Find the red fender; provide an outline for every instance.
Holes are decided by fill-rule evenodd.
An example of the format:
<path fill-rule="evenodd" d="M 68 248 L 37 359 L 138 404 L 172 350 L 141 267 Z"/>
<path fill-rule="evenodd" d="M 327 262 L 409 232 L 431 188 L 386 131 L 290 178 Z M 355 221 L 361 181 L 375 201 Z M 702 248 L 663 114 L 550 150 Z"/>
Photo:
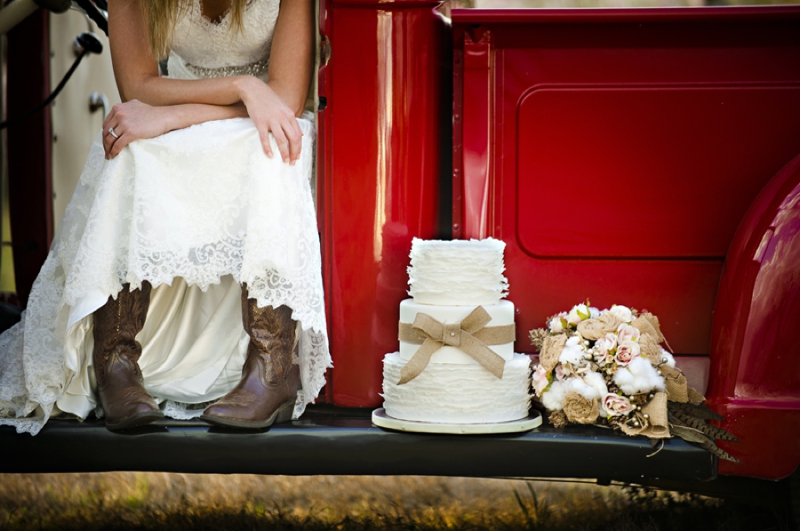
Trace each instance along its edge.
<path fill-rule="evenodd" d="M 760 193 L 741 222 L 726 259 L 716 302 L 712 335 L 711 366 L 708 394 L 709 406 L 726 416 L 724 427 L 739 437 L 741 441 L 719 444 L 742 461 L 738 464 L 720 461 L 719 473 L 777 479 L 790 475 L 800 463 L 800 154 L 778 173 Z"/>

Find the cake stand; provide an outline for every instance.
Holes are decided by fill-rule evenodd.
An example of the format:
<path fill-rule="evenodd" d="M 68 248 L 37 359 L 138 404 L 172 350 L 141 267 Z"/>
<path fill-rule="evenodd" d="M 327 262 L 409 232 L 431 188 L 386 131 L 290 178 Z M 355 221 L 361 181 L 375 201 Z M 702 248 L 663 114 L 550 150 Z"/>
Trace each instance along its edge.
<path fill-rule="evenodd" d="M 465 435 L 484 434 L 514 433 L 528 431 L 542 425 L 542 418 L 540 413 L 534 410 L 526 417 L 518 420 L 493 423 L 471 424 L 451 424 L 403 420 L 393 418 L 386 413 L 384 407 L 372 411 L 372 420 L 373 424 L 382 428 L 400 431 L 428 433 Z"/>

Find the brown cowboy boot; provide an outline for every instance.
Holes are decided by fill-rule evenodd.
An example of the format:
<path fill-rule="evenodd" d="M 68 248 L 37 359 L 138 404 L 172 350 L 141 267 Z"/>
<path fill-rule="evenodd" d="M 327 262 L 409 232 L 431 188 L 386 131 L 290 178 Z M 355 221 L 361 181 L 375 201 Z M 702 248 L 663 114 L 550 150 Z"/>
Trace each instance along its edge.
<path fill-rule="evenodd" d="M 116 300 L 110 297 L 106 304 L 94 312 L 94 323 L 93 330 L 94 344 L 93 361 L 99 399 L 104 410 L 106 427 L 111 430 L 118 430 L 146 424 L 164 416 L 153 399 L 144 388 L 142 375 L 137 363 L 143 347 L 135 339 L 136 334 L 142 329 L 149 305 L 151 285 L 145 281 L 140 289 L 131 292 L 127 283 L 118 294 Z"/>
<path fill-rule="evenodd" d="M 242 371 L 242 378 L 236 387 L 218 401 L 206 408 L 200 418 L 212 424 L 237 428 L 266 428 L 274 423 L 291 420 L 296 399 L 299 380 L 299 367 L 291 362 L 295 336 L 295 322 L 291 318 L 291 310 L 288 306 L 258 308 L 255 299 L 247 299 L 246 285 L 242 287 L 242 308 L 244 327 L 250 338 L 246 359 Z"/>

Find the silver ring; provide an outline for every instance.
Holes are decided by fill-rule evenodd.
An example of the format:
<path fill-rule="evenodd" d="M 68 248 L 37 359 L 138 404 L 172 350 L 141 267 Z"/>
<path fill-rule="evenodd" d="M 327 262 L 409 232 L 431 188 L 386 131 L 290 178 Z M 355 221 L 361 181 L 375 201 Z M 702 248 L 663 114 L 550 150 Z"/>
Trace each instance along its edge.
<path fill-rule="evenodd" d="M 119 137 L 115 132 L 113 128 L 114 127 L 109 127 L 108 132 L 110 134 L 116 139 L 120 138 Z"/>

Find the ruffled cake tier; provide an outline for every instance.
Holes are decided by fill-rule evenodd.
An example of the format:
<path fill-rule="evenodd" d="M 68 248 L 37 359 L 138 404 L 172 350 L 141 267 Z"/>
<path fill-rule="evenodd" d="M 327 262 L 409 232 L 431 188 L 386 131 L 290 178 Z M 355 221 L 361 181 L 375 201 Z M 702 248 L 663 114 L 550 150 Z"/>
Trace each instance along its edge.
<path fill-rule="evenodd" d="M 529 386 L 530 361 L 527 355 L 516 354 L 506 363 L 502 380 L 498 379 L 479 364 L 430 363 L 420 375 L 403 385 L 397 385 L 401 369 L 407 364 L 396 351 L 385 356 L 383 375 L 384 407 L 388 415 L 396 419 L 440 423 L 467 424 L 496 423 L 516 420 L 527 417 L 530 403 Z"/>
<path fill-rule="evenodd" d="M 497 239 L 444 241 L 438 240 L 423 240 L 414 238 L 410 255 L 409 280 L 409 293 L 417 303 L 436 305 L 496 305 L 506 294 L 508 287 L 507 279 L 503 275 L 504 268 L 503 255 L 505 243 Z"/>

